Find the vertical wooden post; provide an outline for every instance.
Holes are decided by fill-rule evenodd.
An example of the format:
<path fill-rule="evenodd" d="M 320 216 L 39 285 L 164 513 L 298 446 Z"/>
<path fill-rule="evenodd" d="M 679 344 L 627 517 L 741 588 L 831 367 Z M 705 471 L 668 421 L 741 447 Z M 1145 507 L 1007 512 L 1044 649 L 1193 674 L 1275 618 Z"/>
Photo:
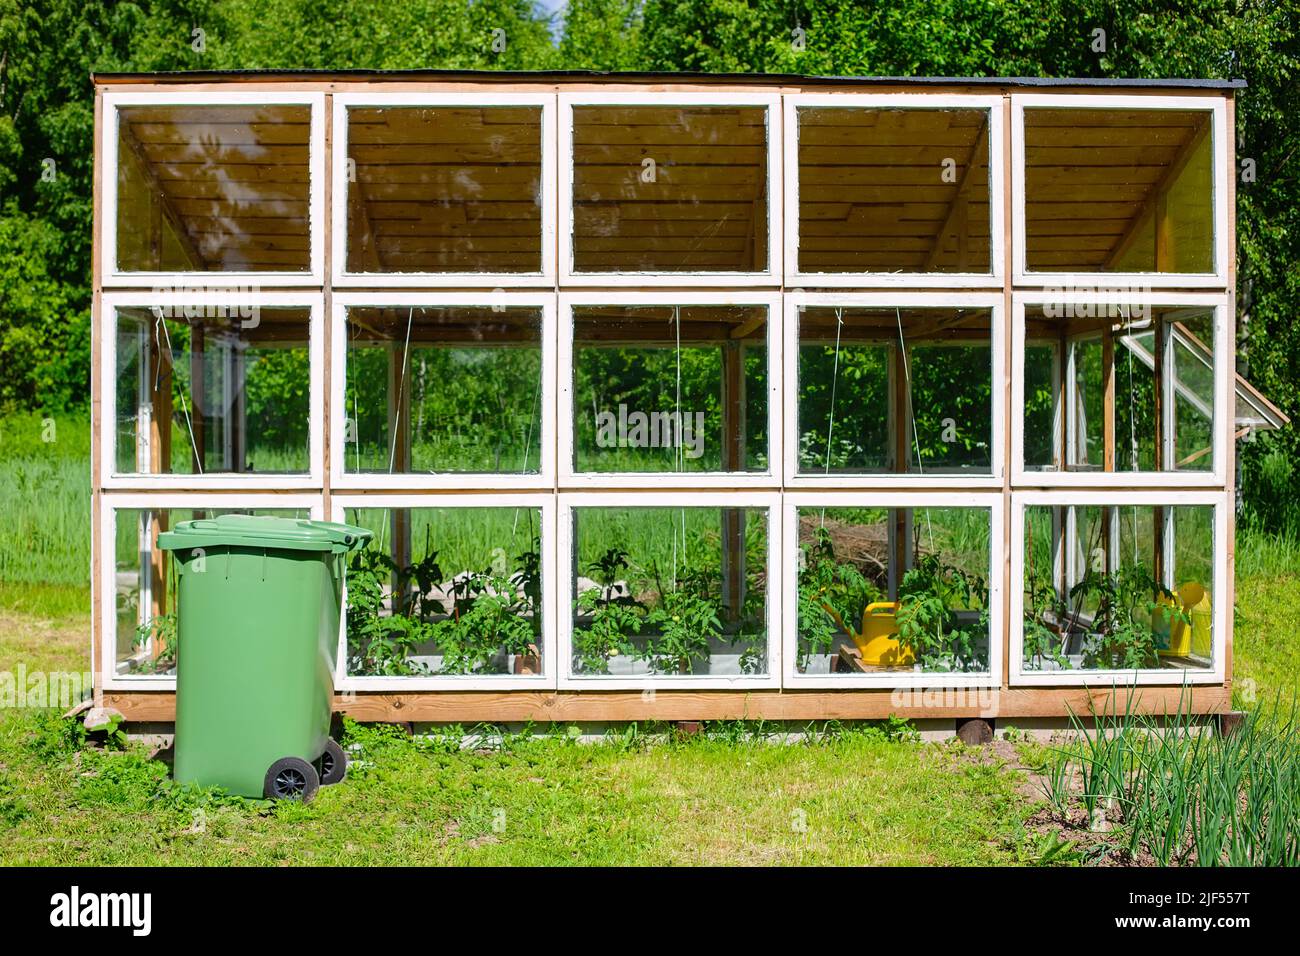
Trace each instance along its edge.
<path fill-rule="evenodd" d="M 728 341 L 722 345 L 722 470 L 726 472 L 744 472 L 746 457 L 745 422 L 744 344 L 737 341 Z M 722 516 L 723 561 L 722 568 L 724 607 L 733 620 L 739 618 L 745 595 L 746 560 L 745 537 L 746 516 L 743 509 L 723 508 Z"/>
<path fill-rule="evenodd" d="M 892 350 L 893 362 L 893 388 L 892 409 L 895 425 L 895 472 L 902 474 L 908 472 L 912 443 L 912 418 L 911 399 L 908 381 L 906 342 L 903 338 Z M 892 600 L 897 598 L 898 586 L 910 563 L 911 551 L 909 509 L 895 507 L 892 511 L 892 538 L 891 565 L 889 573 L 889 587 Z"/>
<path fill-rule="evenodd" d="M 1236 525 L 1235 494 L 1237 462 L 1236 458 L 1235 415 L 1231 405 L 1215 426 L 1224 430 L 1226 454 L 1224 463 L 1225 485 L 1221 507 L 1226 508 L 1226 542 L 1214 541 L 1215 550 L 1226 549 L 1226 580 L 1214 579 L 1211 600 L 1230 610 L 1224 615 L 1225 687 L 1230 694 L 1233 676 L 1233 614 L 1231 610 L 1235 605 L 1235 531 Z M 1235 283 L 1237 275 L 1236 207 L 1235 94 L 1229 93 L 1226 99 L 1226 143 L 1214 143 L 1219 150 L 1226 173 L 1227 207 L 1227 263 L 1218 265 L 1226 267 L 1228 301 L 1226 311 L 1222 318 L 1234 332 L 1225 355 L 1216 352 L 1215 361 L 1227 363 L 1226 371 L 1228 382 L 1236 382 L 1236 305 Z"/>
<path fill-rule="evenodd" d="M 91 254 L 92 291 L 90 388 L 91 524 L 90 528 L 91 560 L 90 596 L 91 614 L 91 669 L 94 705 L 103 706 L 103 684 L 105 676 L 102 664 L 105 641 L 110 637 L 103 632 L 101 612 L 104 600 L 116 601 L 115 591 L 105 594 L 101 582 L 106 554 L 111 545 L 103 537 L 100 524 L 104 506 L 100 479 L 102 463 L 100 441 L 103 425 L 103 407 L 99 396 L 102 377 L 100 366 L 103 353 L 102 330 L 105 322 L 102 299 L 102 253 L 99 228 L 104 216 L 102 198 L 103 176 L 103 158 L 99 144 L 101 137 L 95 134 L 92 149 L 92 219 L 94 226 Z M 94 94 L 94 130 L 103 129 L 103 102 L 100 89 L 96 87 Z"/>
<path fill-rule="evenodd" d="M 323 245 L 323 311 L 321 323 L 323 366 L 321 373 L 322 403 L 322 445 L 318 461 L 322 477 L 322 518 L 332 521 L 332 507 L 331 468 L 333 442 L 343 443 L 343 436 L 332 434 L 333 411 L 332 406 L 333 347 L 332 340 L 334 332 L 332 276 L 333 260 L 333 228 L 346 228 L 346 222 L 337 224 L 333 222 L 332 207 L 333 183 L 333 93 L 326 93 L 324 97 L 324 183 L 325 187 L 324 218 L 320 239 Z"/>
<path fill-rule="evenodd" d="M 394 341 L 387 344 L 388 364 L 388 382 L 387 399 L 389 450 L 393 473 L 404 473 L 410 470 L 411 453 L 410 444 L 410 390 L 405 380 L 407 376 L 406 361 L 407 357 L 405 344 Z M 409 510 L 394 508 L 391 514 L 392 558 L 400 568 L 411 563 L 411 527 Z"/>
<path fill-rule="evenodd" d="M 1154 471 L 1161 471 L 1164 467 L 1164 446 L 1165 392 L 1164 388 L 1165 368 L 1165 342 L 1166 334 L 1163 322 L 1158 314 L 1153 313 L 1153 422 L 1154 436 L 1153 451 Z M 1153 509 L 1152 528 L 1154 545 L 1153 566 L 1154 570 L 1153 577 L 1163 583 L 1165 573 L 1164 550 L 1164 508 L 1156 505 Z"/>
<path fill-rule="evenodd" d="M 205 327 L 201 321 L 195 321 L 190 328 L 190 426 L 193 444 L 191 449 L 192 469 L 195 474 L 204 474 L 206 470 L 205 421 L 204 417 L 206 381 L 205 368 Z"/>
<path fill-rule="evenodd" d="M 1102 331 L 1103 416 L 1103 471 L 1109 473 L 1116 471 L 1116 390 L 1114 330 L 1108 320 Z M 1112 546 L 1112 508 L 1103 506 L 1100 511 L 1100 519 L 1103 530 L 1102 544 L 1106 573 L 1114 570 L 1114 556 Z"/>
<path fill-rule="evenodd" d="M 165 336 L 150 350 L 151 415 L 150 424 L 150 473 L 161 474 L 171 472 L 172 390 L 173 385 L 172 356 L 165 348 Z M 165 511 L 151 510 L 149 514 L 148 544 L 149 614 L 151 619 L 167 613 L 168 607 L 166 564 L 166 554 L 157 547 L 158 536 L 168 529 L 168 515 Z M 154 643 L 149 650 L 155 659 L 162 649 Z"/>
<path fill-rule="evenodd" d="M 1077 416 L 1076 397 L 1071 375 L 1073 364 L 1070 341 L 1063 325 L 1058 341 L 1058 391 L 1061 411 L 1060 420 L 1059 449 L 1057 459 L 1058 470 L 1062 472 L 1068 471 L 1076 462 L 1074 451 L 1075 420 Z"/>

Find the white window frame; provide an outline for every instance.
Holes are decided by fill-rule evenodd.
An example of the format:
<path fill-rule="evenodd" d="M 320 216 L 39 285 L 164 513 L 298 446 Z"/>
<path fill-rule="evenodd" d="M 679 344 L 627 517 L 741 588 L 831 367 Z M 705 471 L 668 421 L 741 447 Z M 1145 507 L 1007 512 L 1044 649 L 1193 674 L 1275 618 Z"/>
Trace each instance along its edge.
<path fill-rule="evenodd" d="M 780 403 L 782 298 L 780 293 L 736 291 L 703 291 L 694 293 L 641 291 L 560 293 L 559 300 L 559 483 L 564 488 L 625 488 L 653 486 L 660 488 L 774 488 L 781 484 Z M 768 468 L 763 472 L 580 472 L 575 469 L 576 438 L 574 404 L 574 332 L 573 313 L 576 308 L 611 305 L 654 307 L 689 306 L 714 306 L 763 307 L 768 311 L 766 324 L 768 440 L 767 444 Z"/>
<path fill-rule="evenodd" d="M 331 487 L 345 491 L 354 490 L 480 489 L 489 490 L 554 489 L 555 479 L 556 392 L 555 293 L 544 292 L 381 292 L 339 292 L 332 295 L 332 324 L 330 454 Z M 345 467 L 346 441 L 347 309 L 357 307 L 431 308 L 482 307 L 486 305 L 541 310 L 540 346 L 542 353 L 540 465 L 538 474 L 449 472 L 396 474 L 346 472 Z"/>
<path fill-rule="evenodd" d="M 785 194 L 785 285 L 820 287 L 1002 288 L 1004 279 L 1005 206 L 1003 96 L 939 94 L 919 92 L 896 94 L 786 94 L 784 150 L 787 179 Z M 929 110 L 981 109 L 989 111 L 989 214 L 991 271 L 966 273 L 879 272 L 843 273 L 802 272 L 799 268 L 799 165 L 798 112 L 800 108 L 888 109 Z"/>
<path fill-rule="evenodd" d="M 347 673 L 347 613 L 341 614 L 335 685 L 337 692 L 379 692 L 555 690 L 558 657 L 556 636 L 557 600 L 555 506 L 554 496 L 549 494 L 334 494 L 331 500 L 332 521 L 345 521 L 347 508 L 382 509 L 417 509 L 454 508 L 507 510 L 513 508 L 539 509 L 540 515 L 542 598 L 542 673 L 534 675 L 451 675 L 403 677 L 351 675 Z M 342 607 L 347 608 L 346 582 Z"/>
<path fill-rule="evenodd" d="M 559 249 L 559 282 L 561 286 L 584 287 L 613 285 L 690 287 L 755 286 L 780 286 L 782 273 L 780 244 L 783 182 L 782 169 L 780 93 L 735 92 L 697 93 L 666 92 L 661 93 L 603 92 L 559 93 L 559 137 L 561 168 L 558 178 L 558 199 L 560 212 Z M 764 107 L 767 111 L 767 212 L 768 261 L 766 270 L 743 272 L 655 272 L 651 271 L 575 272 L 573 268 L 573 234 L 574 226 L 573 181 L 574 169 L 573 106 L 734 107 Z"/>
<path fill-rule="evenodd" d="M 1009 686 L 1116 686 L 1223 685 L 1226 671 L 1227 609 L 1230 605 L 1228 556 L 1232 539 L 1227 528 L 1233 493 L 1222 491 L 1114 491 L 1096 489 L 1065 491 L 1017 491 L 1011 495 L 1011 553 L 1010 557 Z M 1023 654 L 1025 508 L 1031 506 L 1100 506 L 1119 507 L 1135 506 L 1213 506 L 1214 552 L 1212 602 L 1212 666 L 1204 670 L 1163 669 L 1030 671 L 1024 667 Z"/>
<path fill-rule="evenodd" d="M 322 482 L 324 363 L 323 295 L 308 290 L 247 293 L 232 291 L 207 291 L 193 296 L 175 292 L 151 292 L 143 291 L 103 293 L 101 298 L 102 336 L 98 383 L 101 412 L 100 445 L 100 487 L 105 489 L 270 490 L 321 488 Z M 118 310 L 124 308 L 148 308 L 159 307 L 214 306 L 236 308 L 248 306 L 302 308 L 310 310 L 308 356 L 310 371 L 308 414 L 308 471 L 290 474 L 212 472 L 203 474 L 173 473 L 115 473 L 117 428 L 116 375 Z"/>
<path fill-rule="evenodd" d="M 394 91 L 373 93 L 336 93 L 333 100 L 332 283 L 337 287 L 428 288 L 478 286 L 500 287 L 553 287 L 555 283 L 556 248 L 556 98 L 554 94 L 465 92 L 455 93 L 421 93 Z M 348 109 L 354 107 L 422 108 L 541 107 L 540 168 L 540 268 L 536 271 L 519 273 L 499 272 L 347 272 L 348 204 Z"/>
<path fill-rule="evenodd" d="M 933 687 L 997 688 L 1001 686 L 1003 670 L 1003 573 L 1005 566 L 1001 546 L 1004 536 L 1003 494 L 988 492 L 884 492 L 874 494 L 854 492 L 787 493 L 784 497 L 783 514 L 785 549 L 782 558 L 782 579 L 784 583 L 784 661 L 783 686 L 788 689 L 837 688 L 847 689 Z M 822 508 L 858 507 L 917 509 L 924 508 L 979 508 L 989 511 L 990 529 L 990 565 L 988 569 L 989 667 L 988 672 L 966 673 L 884 671 L 877 674 L 801 674 L 797 672 L 799 627 L 797 601 L 799 544 L 798 514 L 799 508 Z"/>
<path fill-rule="evenodd" d="M 1012 197 L 1013 283 L 1018 286 L 1050 285 L 1088 288 L 1122 286 L 1153 288 L 1225 288 L 1228 284 L 1228 262 L 1232 253 L 1228 246 L 1228 176 L 1235 173 L 1226 169 L 1224 160 L 1225 144 L 1229 142 L 1226 121 L 1226 102 L 1224 97 L 1118 95 L 1114 94 L 1071 94 L 1013 93 L 1011 97 L 1012 115 Z M 1213 205 L 1213 250 L 1215 271 L 1211 273 L 1030 272 L 1027 268 L 1027 255 L 1025 163 L 1025 108 L 1112 110 L 1204 111 L 1211 114 Z"/>
<path fill-rule="evenodd" d="M 801 291 L 785 294 L 784 400 L 783 461 L 785 487 L 793 489 L 821 488 L 896 489 L 927 487 L 950 487 L 956 489 L 1001 488 L 1003 475 L 1005 388 L 1001 387 L 1005 328 L 1003 292 L 934 292 L 930 293 L 850 292 L 809 293 Z M 806 307 L 839 307 L 851 308 L 924 308 L 965 307 L 991 310 L 990 372 L 991 396 L 991 472 L 986 475 L 967 475 L 947 473 L 890 473 L 813 475 L 799 472 L 799 420 L 798 395 L 799 313 Z"/>
<path fill-rule="evenodd" d="M 324 277 L 325 171 L 324 167 L 325 93 L 266 90 L 255 92 L 158 92 L 104 93 L 100 147 L 102 163 L 103 214 L 99 231 L 104 287 L 159 288 L 200 284 L 210 288 L 281 286 L 322 286 Z M 116 256 L 119 108 L 139 106 L 188 106 L 200 111 L 205 107 L 236 106 L 276 106 L 281 105 L 306 105 L 310 107 L 309 163 L 309 272 L 245 271 L 121 271 Z"/>
<path fill-rule="evenodd" d="M 1229 436 L 1232 429 L 1233 388 L 1232 361 L 1234 350 L 1229 296 L 1217 293 L 1137 292 L 1134 297 L 1150 308 L 1191 307 L 1214 311 L 1214 416 L 1212 427 L 1214 468 L 1209 471 L 1040 471 L 1025 468 L 1025 386 L 1026 310 L 1028 306 L 1059 305 L 1106 305 L 1126 301 L 1124 297 L 1095 292 L 1057 292 L 1043 291 L 1014 292 L 1012 308 L 1012 346 L 1013 352 L 1011 436 L 1012 448 L 1012 484 L 1018 487 L 1089 488 L 1223 488 L 1227 481 L 1227 464 L 1232 452 Z M 1166 339 L 1166 359 L 1172 350 L 1172 339 Z M 1060 411 L 1065 414 L 1065 396 L 1060 397 Z M 1166 415 L 1172 411 L 1166 402 Z"/>
<path fill-rule="evenodd" d="M 559 690 L 724 690 L 775 689 L 781 687 L 781 630 L 783 597 L 780 494 L 776 492 L 739 492 L 699 491 L 626 494 L 591 492 L 560 493 L 558 504 L 557 534 L 558 574 L 556 581 L 559 599 L 552 606 L 566 608 L 558 617 Z M 767 673 L 763 675 L 710 676 L 652 675 L 629 677 L 573 674 L 573 644 L 574 570 L 573 509 L 586 507 L 724 508 L 766 509 L 768 525 L 768 551 L 766 567 Z"/>
<path fill-rule="evenodd" d="M 116 516 L 119 511 L 197 510 L 227 508 L 243 510 L 293 509 L 307 511 L 312 519 L 320 519 L 324 513 L 321 494 L 306 493 L 237 495 L 200 492 L 196 493 L 113 493 L 101 496 L 98 545 L 100 559 L 99 578 L 96 584 L 100 594 L 99 638 L 100 648 L 99 668 L 101 679 L 99 685 L 103 690 L 175 691 L 177 678 L 171 675 L 117 676 L 116 563 Z"/>

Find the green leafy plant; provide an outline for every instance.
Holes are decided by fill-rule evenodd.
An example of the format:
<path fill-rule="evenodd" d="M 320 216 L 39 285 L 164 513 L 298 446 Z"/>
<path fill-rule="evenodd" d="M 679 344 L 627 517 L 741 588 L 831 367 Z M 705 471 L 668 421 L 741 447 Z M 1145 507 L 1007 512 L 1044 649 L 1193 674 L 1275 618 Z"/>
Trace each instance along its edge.
<path fill-rule="evenodd" d="M 1040 669 L 1046 660 L 1054 662 L 1061 668 L 1068 669 L 1070 665 L 1065 646 L 1066 638 L 1061 635 L 1069 635 L 1069 608 L 1047 576 L 1040 573 L 1027 573 L 1023 627 L 1023 655 L 1026 663 L 1034 663 Z"/>
<path fill-rule="evenodd" d="M 428 638 L 428 629 L 422 621 L 401 612 L 387 613 L 384 588 L 397 569 L 391 558 L 376 548 L 368 547 L 353 554 L 347 570 L 347 627 L 350 670 L 355 673 L 384 676 L 410 676 L 428 673 L 428 667 L 410 659 L 413 649 Z"/>
<path fill-rule="evenodd" d="M 443 656 L 439 674 L 468 674 L 496 670 L 495 659 L 504 654 L 525 655 L 536 648 L 532 621 L 521 613 L 527 608 L 527 598 L 514 580 L 507 575 L 466 575 L 463 588 L 459 581 L 454 611 L 451 616 L 433 625 L 429 632 Z"/>
<path fill-rule="evenodd" d="M 577 603 L 578 611 L 591 613 L 590 623 L 574 629 L 573 639 L 574 651 L 574 666 L 580 674 L 608 674 L 610 658 L 621 655 L 634 658 L 638 650 L 632 639 L 640 634 L 645 610 L 638 605 L 610 599 L 604 588 L 590 588 L 580 594 Z"/>
<path fill-rule="evenodd" d="M 1141 668 L 1158 666 L 1156 630 L 1162 627 L 1168 629 L 1176 619 L 1190 626 L 1190 616 L 1175 595 L 1154 578 L 1142 563 L 1122 564 L 1116 571 L 1108 573 L 1090 567 L 1081 580 L 1070 589 L 1069 595 L 1076 608 L 1096 603 L 1096 610 L 1088 627 L 1088 636 L 1083 649 L 1083 666 L 1087 668 Z M 1071 616 L 1075 622 L 1081 619 L 1077 611 Z"/>
<path fill-rule="evenodd" d="M 811 657 L 831 652 L 837 635 L 854 636 L 852 622 L 862 620 L 868 606 L 884 597 L 882 590 L 853 564 L 837 561 L 831 536 L 825 528 L 817 528 L 813 541 L 802 548 L 802 565 L 799 575 L 798 604 L 799 629 L 798 642 L 799 667 L 806 668 Z"/>
<path fill-rule="evenodd" d="M 178 646 L 177 614 L 173 611 L 162 614 L 156 614 L 136 628 L 132 643 L 133 649 L 146 654 L 137 666 L 136 670 L 141 673 L 166 673 L 172 671 L 176 665 Z"/>
<path fill-rule="evenodd" d="M 655 631 L 649 639 L 643 657 L 657 673 L 691 673 L 695 661 L 708 661 L 710 657 L 710 641 L 721 637 L 723 628 L 719 616 L 717 603 L 685 589 L 676 589 L 663 594 L 660 604 L 649 612 L 645 622 Z"/>
<path fill-rule="evenodd" d="M 988 588 L 983 576 L 943 562 L 935 554 L 922 555 L 904 575 L 900 583 L 898 621 L 900 643 L 911 647 L 926 670 L 977 670 L 987 667 L 987 653 L 979 646 L 988 636 Z M 979 611 L 975 624 L 963 623 L 958 611 Z"/>
<path fill-rule="evenodd" d="M 432 645 L 442 656 L 437 674 L 471 674 L 503 671 L 509 656 L 535 655 L 540 633 L 540 551 L 536 538 L 532 548 L 517 556 L 513 571 L 492 568 L 460 574 L 450 582 L 451 612 L 438 592 L 445 579 L 437 554 L 427 539 L 423 559 L 402 567 L 376 548 L 367 548 L 353 555 L 348 568 L 348 631 L 350 667 L 359 673 L 393 676 L 411 676 L 435 672 L 413 657 L 418 646 Z M 384 586 L 390 581 L 397 582 L 391 595 L 392 611 L 388 609 Z"/>

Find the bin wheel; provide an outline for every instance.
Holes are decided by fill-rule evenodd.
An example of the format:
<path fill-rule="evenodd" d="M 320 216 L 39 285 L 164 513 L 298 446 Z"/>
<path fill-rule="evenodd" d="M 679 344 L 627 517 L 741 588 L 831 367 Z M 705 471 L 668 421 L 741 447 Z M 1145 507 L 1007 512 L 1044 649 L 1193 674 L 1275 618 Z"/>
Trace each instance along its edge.
<path fill-rule="evenodd" d="M 315 796 L 320 784 L 320 778 L 316 768 L 306 761 L 296 757 L 286 757 L 278 760 L 268 769 L 264 782 L 264 795 L 271 799 L 284 799 L 308 802 Z"/>
<path fill-rule="evenodd" d="M 324 751 L 319 759 L 320 785 L 327 786 L 337 784 L 343 781 L 346 775 L 348 759 L 345 750 L 333 739 L 328 737 Z"/>

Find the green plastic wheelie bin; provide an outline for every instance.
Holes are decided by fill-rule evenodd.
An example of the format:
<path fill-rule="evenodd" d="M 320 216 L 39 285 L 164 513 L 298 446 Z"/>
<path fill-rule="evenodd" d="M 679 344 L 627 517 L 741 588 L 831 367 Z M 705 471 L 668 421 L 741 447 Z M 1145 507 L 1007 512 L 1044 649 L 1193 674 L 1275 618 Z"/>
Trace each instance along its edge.
<path fill-rule="evenodd" d="M 178 570 L 177 616 L 178 638 L 174 778 L 252 797 L 311 800 L 320 785 L 341 782 L 346 771 L 346 756 L 329 734 L 346 554 L 371 539 L 369 530 L 337 523 L 233 514 L 184 522 L 159 536 L 159 547 L 173 552 Z"/>

